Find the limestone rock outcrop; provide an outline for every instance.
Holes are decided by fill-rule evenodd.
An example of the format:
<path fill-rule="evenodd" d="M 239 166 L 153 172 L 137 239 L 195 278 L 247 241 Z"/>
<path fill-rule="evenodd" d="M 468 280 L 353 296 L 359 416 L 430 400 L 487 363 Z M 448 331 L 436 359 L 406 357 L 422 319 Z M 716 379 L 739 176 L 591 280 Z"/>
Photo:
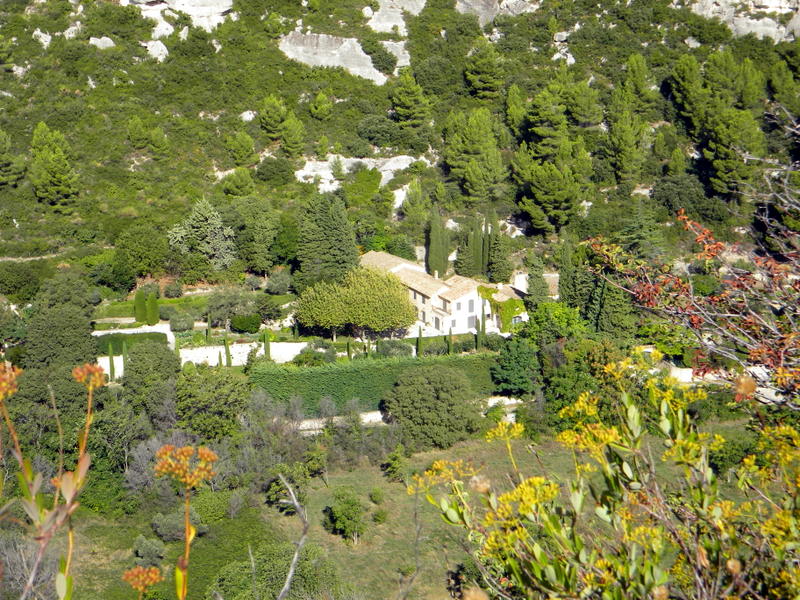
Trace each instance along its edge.
<path fill-rule="evenodd" d="M 378 10 L 373 12 L 369 18 L 368 26 L 374 30 L 380 32 L 392 32 L 396 26 L 398 35 L 407 36 L 407 31 L 403 15 L 404 11 L 417 16 L 425 6 L 425 0 L 378 0 L 379 4 Z"/>
<path fill-rule="evenodd" d="M 233 0 L 119 0 L 120 5 L 136 5 L 145 17 L 154 19 L 157 23 L 152 36 L 155 39 L 171 34 L 174 29 L 171 24 L 166 21 L 163 13 L 168 10 L 183 12 L 190 17 L 193 25 L 209 32 L 224 21 L 227 16 L 232 14 Z"/>
<path fill-rule="evenodd" d="M 529 12 L 533 12 L 539 8 L 539 2 L 523 0 L 456 0 L 456 10 L 464 14 L 477 14 L 480 25 L 483 26 L 492 21 L 499 15 L 515 16 Z"/>
<path fill-rule="evenodd" d="M 333 67 L 342 67 L 354 75 L 365 78 L 379 85 L 383 85 L 388 77 L 373 67 L 371 59 L 362 49 L 357 39 L 337 37 L 325 34 L 305 33 L 298 31 L 294 31 L 280 38 L 279 47 L 289 58 L 310 66 Z"/>
<path fill-rule="evenodd" d="M 761 39 L 770 38 L 776 42 L 783 41 L 792 41 L 800 36 L 800 0 L 698 0 L 694 2 L 688 0 L 684 3 L 689 5 L 691 10 L 697 14 L 709 18 L 718 18 L 729 27 L 736 36 L 752 34 Z M 786 15 L 792 15 L 784 25 Z"/>

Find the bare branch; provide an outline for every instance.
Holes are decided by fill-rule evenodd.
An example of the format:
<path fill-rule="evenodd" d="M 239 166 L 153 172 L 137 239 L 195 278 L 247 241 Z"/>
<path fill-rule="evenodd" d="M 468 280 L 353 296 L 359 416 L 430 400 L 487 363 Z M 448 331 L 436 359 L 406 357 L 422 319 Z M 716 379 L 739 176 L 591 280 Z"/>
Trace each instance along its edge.
<path fill-rule="evenodd" d="M 284 585 L 277 597 L 276 600 L 285 600 L 289 592 L 292 580 L 299 562 L 301 551 L 306 542 L 309 528 L 309 522 L 307 517 L 305 508 L 298 500 L 293 488 L 283 474 L 278 475 L 281 482 L 286 488 L 289 495 L 289 500 L 282 500 L 283 503 L 291 505 L 294 509 L 303 526 L 301 536 L 295 544 L 295 550 Z"/>

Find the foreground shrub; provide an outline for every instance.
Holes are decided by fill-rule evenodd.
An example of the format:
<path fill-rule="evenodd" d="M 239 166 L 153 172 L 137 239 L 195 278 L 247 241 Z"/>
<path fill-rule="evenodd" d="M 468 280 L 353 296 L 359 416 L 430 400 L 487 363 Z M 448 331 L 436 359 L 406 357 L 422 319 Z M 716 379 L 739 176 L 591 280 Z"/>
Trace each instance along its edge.
<path fill-rule="evenodd" d="M 157 513 L 153 517 L 151 525 L 157 536 L 164 542 L 174 542 L 184 539 L 184 517 L 183 510 L 181 509 L 167 514 Z M 197 530 L 197 535 L 201 536 L 208 532 L 208 527 L 202 521 L 196 510 L 192 507 L 190 510 L 190 522 Z"/>
<path fill-rule="evenodd" d="M 155 566 L 159 566 L 166 552 L 166 546 L 161 540 L 145 538 L 143 535 L 139 535 L 134 542 L 133 551 L 136 558 L 136 564 L 144 567 Z"/>

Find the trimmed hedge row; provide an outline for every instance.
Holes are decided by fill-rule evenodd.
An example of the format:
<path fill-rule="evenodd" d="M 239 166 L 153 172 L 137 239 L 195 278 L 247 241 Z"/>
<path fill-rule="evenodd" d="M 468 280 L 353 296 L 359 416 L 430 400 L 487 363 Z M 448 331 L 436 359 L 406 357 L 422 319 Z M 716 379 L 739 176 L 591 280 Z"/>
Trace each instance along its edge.
<path fill-rule="evenodd" d="M 101 355 L 107 355 L 110 343 L 116 356 L 122 353 L 123 340 L 128 350 L 134 345 L 146 341 L 155 341 L 166 345 L 168 342 L 166 334 L 159 332 L 143 332 L 141 333 L 133 333 L 129 334 L 119 333 L 115 333 L 99 336 L 97 338 L 98 349 Z"/>
<path fill-rule="evenodd" d="M 250 376 L 251 383 L 262 388 L 276 401 L 287 402 L 294 397 L 300 397 L 307 417 L 319 416 L 320 398 L 329 397 L 335 404 L 340 414 L 351 399 L 357 399 L 361 411 L 378 410 L 381 401 L 403 372 L 425 366 L 434 365 L 446 366 L 462 371 L 470 381 L 477 397 L 484 398 L 491 395 L 494 389 L 490 369 L 497 359 L 491 352 L 482 354 L 439 356 L 419 359 L 407 358 L 364 360 L 332 364 L 316 367 L 299 367 L 262 364 L 254 366 Z"/>

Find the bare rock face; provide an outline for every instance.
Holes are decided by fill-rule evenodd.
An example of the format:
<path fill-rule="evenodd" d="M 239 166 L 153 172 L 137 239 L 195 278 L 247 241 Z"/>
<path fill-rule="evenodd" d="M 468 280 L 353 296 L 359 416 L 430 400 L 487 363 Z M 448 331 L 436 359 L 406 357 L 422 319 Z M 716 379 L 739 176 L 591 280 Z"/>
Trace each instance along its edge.
<path fill-rule="evenodd" d="M 331 155 L 325 160 L 308 160 L 302 169 L 295 171 L 295 178 L 301 182 L 310 182 L 317 181 L 319 191 L 324 192 L 334 191 L 341 184 L 333 176 L 333 163 L 338 159 L 346 172 L 360 163 L 371 169 L 377 169 L 381 175 L 381 186 L 386 185 L 394 176 L 396 172 L 404 170 L 417 160 L 421 160 L 427 164 L 431 164 L 425 159 L 419 159 L 406 155 L 400 155 L 388 158 L 346 158 L 341 156 Z M 402 205 L 403 194 L 401 194 L 400 203 Z"/>
<path fill-rule="evenodd" d="M 379 0 L 379 9 L 371 14 L 367 25 L 375 31 L 382 32 L 392 32 L 396 26 L 398 35 L 407 36 L 407 31 L 403 14 L 404 11 L 417 16 L 425 6 L 425 0 Z"/>
<path fill-rule="evenodd" d="M 456 10 L 464 14 L 474 14 L 478 16 L 479 23 L 482 27 L 494 20 L 499 15 L 515 16 L 529 12 L 533 12 L 539 8 L 539 2 L 522 0 L 456 0 Z"/>
<path fill-rule="evenodd" d="M 148 54 L 159 62 L 163 62 L 169 54 L 167 47 L 159 40 L 154 41 L 144 42 L 142 44 L 147 50 Z"/>
<path fill-rule="evenodd" d="M 405 41 L 398 42 L 392 41 L 384 41 L 386 40 L 380 42 L 385 48 L 397 58 L 397 69 L 410 65 L 410 55 L 405 46 Z"/>
<path fill-rule="evenodd" d="M 280 38 L 279 47 L 289 58 L 310 66 L 333 67 L 342 67 L 354 75 L 365 78 L 379 85 L 383 85 L 387 79 L 385 75 L 373 67 L 371 59 L 362 49 L 358 41 L 354 38 L 343 38 L 325 34 L 303 33 L 299 31 L 294 31 Z"/>
<path fill-rule="evenodd" d="M 52 35 L 41 31 L 38 27 L 32 34 L 33 39 L 37 41 L 46 49 L 50 44 L 52 40 Z"/>
<path fill-rule="evenodd" d="M 694 2 L 688 1 L 691 10 L 697 14 L 709 18 L 718 18 L 730 28 L 735 36 L 753 34 L 760 39 L 769 38 L 776 42 L 793 40 L 800 35 L 800 0 L 698 0 Z M 780 15 L 793 14 L 793 16 L 786 26 L 765 14 Z"/>
<path fill-rule="evenodd" d="M 110 37 L 104 36 L 100 38 L 90 37 L 89 44 L 94 46 L 100 49 L 106 49 L 114 47 L 115 45 L 114 41 Z"/>
<path fill-rule="evenodd" d="M 209 32 L 224 21 L 233 9 L 233 0 L 123 0 L 119 0 L 120 5 L 126 5 L 130 4 L 139 7 L 144 17 L 156 20 L 157 24 L 153 34 L 153 38 L 162 37 L 169 26 L 170 30 L 167 35 L 172 32 L 172 27 L 164 18 L 163 13 L 167 10 L 179 11 L 187 14 L 191 19 L 193 26 L 200 27 Z"/>

